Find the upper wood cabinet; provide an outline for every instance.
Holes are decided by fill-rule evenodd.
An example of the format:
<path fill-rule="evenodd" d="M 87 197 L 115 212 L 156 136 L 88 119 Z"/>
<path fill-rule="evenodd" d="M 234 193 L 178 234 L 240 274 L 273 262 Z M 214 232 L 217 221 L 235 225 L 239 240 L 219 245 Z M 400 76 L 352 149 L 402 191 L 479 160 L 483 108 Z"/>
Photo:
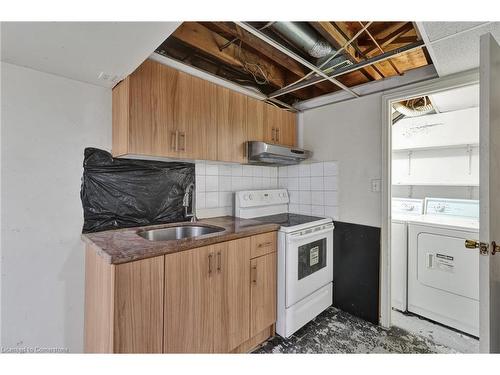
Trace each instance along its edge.
<path fill-rule="evenodd" d="M 246 162 L 246 154 L 245 143 L 247 140 L 247 98 L 246 96 L 222 87 L 218 87 L 217 92 L 217 160 L 221 161 L 236 162 L 242 163 Z"/>
<path fill-rule="evenodd" d="M 276 107 L 268 104 L 266 106 L 264 125 L 264 138 L 266 142 L 284 145 L 293 147 L 296 146 L 296 114 Z"/>
<path fill-rule="evenodd" d="M 247 100 L 247 139 L 250 141 L 267 141 L 265 130 L 266 122 L 266 110 L 267 104 L 263 101 L 248 97 Z"/>
<path fill-rule="evenodd" d="M 120 156 L 130 154 L 158 156 L 163 157 L 216 160 L 217 155 L 213 145 L 216 141 L 217 127 L 217 103 L 216 98 L 217 86 L 211 83 L 150 60 L 146 60 L 139 68 L 113 89 L 113 156 Z"/>
<path fill-rule="evenodd" d="M 246 140 L 256 140 L 292 146 L 296 145 L 296 118 L 295 114 L 193 76 L 151 60 L 146 60 L 141 66 L 113 89 L 112 110 L 113 121 L 112 152 L 114 156 L 137 155 L 144 155 L 170 158 L 212 160 L 243 163 L 247 162 L 246 151 Z"/>

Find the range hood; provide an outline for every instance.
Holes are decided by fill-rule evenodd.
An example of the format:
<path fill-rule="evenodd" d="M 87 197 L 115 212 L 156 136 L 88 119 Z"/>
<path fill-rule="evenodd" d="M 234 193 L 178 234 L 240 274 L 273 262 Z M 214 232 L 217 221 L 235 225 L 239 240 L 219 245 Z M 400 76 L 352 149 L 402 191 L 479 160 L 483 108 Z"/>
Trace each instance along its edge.
<path fill-rule="evenodd" d="M 276 165 L 291 165 L 300 163 L 310 157 L 312 153 L 309 151 L 298 148 L 291 148 L 286 146 L 271 144 L 259 141 L 249 141 L 247 143 L 248 159 L 249 163 L 254 164 L 267 165 L 271 164 Z"/>

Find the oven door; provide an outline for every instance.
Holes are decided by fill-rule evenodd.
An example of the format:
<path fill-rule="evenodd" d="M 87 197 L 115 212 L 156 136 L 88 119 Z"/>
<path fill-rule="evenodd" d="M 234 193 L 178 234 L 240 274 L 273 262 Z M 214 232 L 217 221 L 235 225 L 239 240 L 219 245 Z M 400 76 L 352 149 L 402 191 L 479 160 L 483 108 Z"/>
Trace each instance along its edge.
<path fill-rule="evenodd" d="M 285 264 L 286 270 L 286 306 L 289 307 L 324 286 L 333 281 L 333 231 L 334 227 L 333 223 L 323 225 L 288 234 L 286 238 Z"/>

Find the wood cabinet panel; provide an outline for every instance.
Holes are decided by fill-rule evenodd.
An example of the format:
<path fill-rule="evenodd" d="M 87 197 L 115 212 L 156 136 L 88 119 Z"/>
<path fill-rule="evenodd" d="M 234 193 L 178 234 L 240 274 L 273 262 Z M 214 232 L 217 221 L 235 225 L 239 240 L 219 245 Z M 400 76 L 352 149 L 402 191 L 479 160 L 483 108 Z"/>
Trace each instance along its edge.
<path fill-rule="evenodd" d="M 217 160 L 222 161 L 237 162 L 244 163 L 246 159 L 245 143 L 247 139 L 246 116 L 247 101 L 246 96 L 222 87 L 217 87 L 217 116 L 218 122 L 217 137 Z"/>
<path fill-rule="evenodd" d="M 282 144 L 293 147 L 297 145 L 297 133 L 296 114 L 288 111 L 282 110 L 279 135 L 280 137 L 279 142 Z"/>
<path fill-rule="evenodd" d="M 146 60 L 130 77 L 130 87 L 129 91 L 130 101 L 130 108 L 128 153 L 135 154 L 154 155 L 168 157 L 176 157 L 178 152 L 174 149 L 175 133 L 175 110 L 177 101 L 179 72 L 173 69 L 149 60 Z"/>
<path fill-rule="evenodd" d="M 114 346 L 113 351 L 117 353 L 161 353 L 163 345 L 163 315 L 164 273 L 164 257 L 160 256 L 136 261 L 115 266 L 114 297 Z"/>
<path fill-rule="evenodd" d="M 215 271 L 214 266 L 213 246 L 190 250 L 165 256 L 165 293 L 164 316 L 164 353 L 206 353 L 213 352 L 213 345 L 214 327 L 213 323 L 214 309 L 214 301 L 213 297 Z"/>
<path fill-rule="evenodd" d="M 192 77 L 192 88 L 190 98 L 190 107 L 186 114 L 190 117 L 191 123 L 190 131 L 188 135 L 188 152 L 187 157 L 192 159 L 217 160 L 217 86 L 210 82 L 196 77 Z"/>
<path fill-rule="evenodd" d="M 277 248 L 277 232 L 270 232 L 251 237 L 251 258 L 258 257 L 272 252 L 276 252 Z"/>
<path fill-rule="evenodd" d="M 281 109 L 269 104 L 266 105 L 265 117 L 264 134 L 264 138 L 265 142 L 269 143 L 278 144 L 278 137 L 277 139 L 278 134 L 279 124 L 281 120 Z"/>
<path fill-rule="evenodd" d="M 267 104 L 260 100 L 255 99 L 248 97 L 247 100 L 247 137 L 248 141 L 263 141 L 265 138 L 265 118 L 266 108 Z"/>
<path fill-rule="evenodd" d="M 217 286 L 214 290 L 216 291 L 215 302 L 216 309 L 214 316 L 214 323 L 216 331 L 214 337 L 214 348 L 215 352 L 224 353 L 230 351 L 250 338 L 250 271 L 248 267 L 250 259 L 250 237 L 214 245 L 214 251 L 217 257 Z"/>
<path fill-rule="evenodd" d="M 268 104 L 266 109 L 265 120 L 265 141 L 271 143 L 280 144 L 290 146 L 296 146 L 296 114 L 273 106 Z"/>
<path fill-rule="evenodd" d="M 276 253 L 271 253 L 251 260 L 251 323 L 251 330 L 250 335 L 254 336 L 276 321 Z"/>
<path fill-rule="evenodd" d="M 87 245 L 85 259 L 85 306 L 84 329 L 84 349 L 85 353 L 113 353 L 113 332 L 114 310 L 114 268 L 109 264 L 97 253 L 98 249 L 90 245 Z"/>
<path fill-rule="evenodd" d="M 245 163 L 247 159 L 245 144 L 246 140 L 257 140 L 292 146 L 296 145 L 296 133 L 295 114 L 291 113 L 259 100 L 251 98 L 151 60 L 146 60 L 141 66 L 113 89 L 113 156 L 132 154 L 177 158 L 211 160 Z"/>

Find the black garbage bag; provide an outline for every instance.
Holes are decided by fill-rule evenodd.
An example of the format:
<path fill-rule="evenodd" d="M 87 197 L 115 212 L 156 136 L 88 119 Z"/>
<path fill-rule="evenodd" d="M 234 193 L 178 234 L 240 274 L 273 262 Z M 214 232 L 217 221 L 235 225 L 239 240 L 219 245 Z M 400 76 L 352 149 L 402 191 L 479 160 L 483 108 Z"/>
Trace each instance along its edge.
<path fill-rule="evenodd" d="M 182 201 L 186 187 L 194 181 L 195 167 L 193 163 L 151 161 L 115 158 L 108 152 L 94 148 L 86 148 L 84 154 L 84 170 L 81 189 L 81 198 L 84 214 L 83 233 L 95 232 L 112 229 L 177 222 L 185 220 Z"/>

